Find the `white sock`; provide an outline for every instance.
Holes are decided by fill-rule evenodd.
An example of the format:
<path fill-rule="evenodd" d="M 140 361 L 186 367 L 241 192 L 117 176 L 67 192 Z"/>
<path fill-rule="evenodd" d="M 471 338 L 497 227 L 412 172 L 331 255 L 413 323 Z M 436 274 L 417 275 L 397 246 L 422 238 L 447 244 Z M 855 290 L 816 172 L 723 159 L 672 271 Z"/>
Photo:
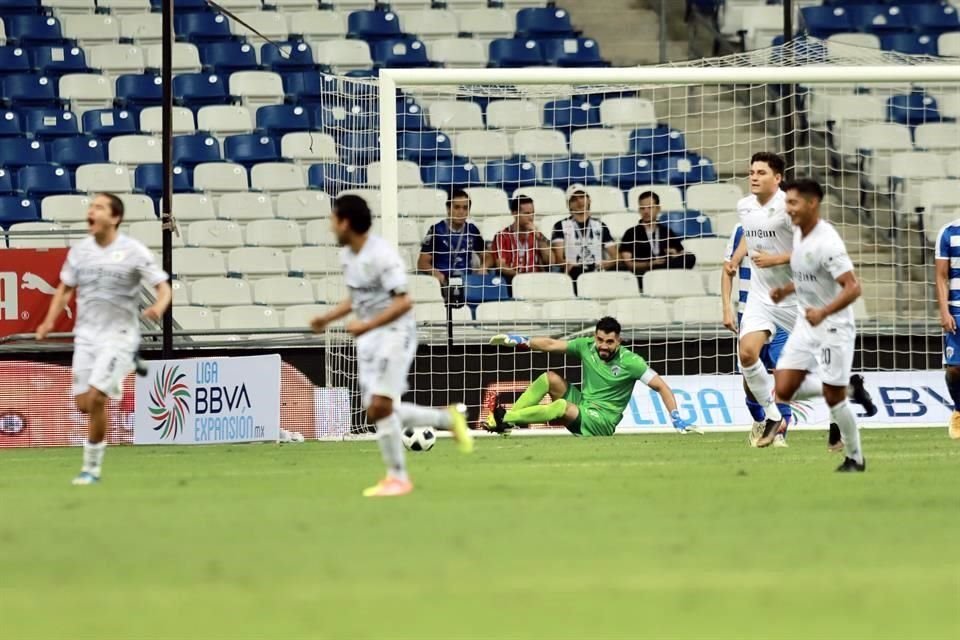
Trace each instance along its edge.
<path fill-rule="evenodd" d="M 101 476 L 101 467 L 107 443 L 105 440 L 99 443 L 95 443 L 85 442 L 83 448 L 83 463 L 82 470 L 91 474 L 97 477 Z"/>
<path fill-rule="evenodd" d="M 440 430 L 449 430 L 450 426 L 450 415 L 448 409 L 442 409 L 422 406 L 411 403 L 401 403 L 395 410 L 402 422 L 404 427 L 433 427 Z"/>
<path fill-rule="evenodd" d="M 782 416 L 772 397 L 773 387 L 773 378 L 760 360 L 747 367 L 741 365 L 741 371 L 748 387 L 756 400 L 764 409 L 767 420 L 781 421 Z"/>
<path fill-rule="evenodd" d="M 860 441 L 860 435 L 856 423 L 854 414 L 850 407 L 848 402 L 845 400 L 840 403 L 830 408 L 831 420 L 838 425 L 843 441 L 845 456 L 854 460 L 859 464 L 863 464 L 863 458 Z"/>
<path fill-rule="evenodd" d="M 388 476 L 403 480 L 408 480 L 408 475 L 406 470 L 404 449 L 401 437 L 401 420 L 395 412 L 376 422 L 378 443 L 387 472 Z"/>
<path fill-rule="evenodd" d="M 792 400 L 803 400 L 823 396 L 823 383 L 816 375 L 808 374 L 794 395 Z"/>

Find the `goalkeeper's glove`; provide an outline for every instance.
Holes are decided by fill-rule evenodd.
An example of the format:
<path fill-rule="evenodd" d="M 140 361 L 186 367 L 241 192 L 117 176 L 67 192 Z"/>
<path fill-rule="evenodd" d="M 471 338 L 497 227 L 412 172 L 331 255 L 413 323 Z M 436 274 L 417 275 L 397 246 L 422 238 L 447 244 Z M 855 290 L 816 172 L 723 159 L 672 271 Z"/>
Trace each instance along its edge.
<path fill-rule="evenodd" d="M 697 433 L 702 434 L 703 432 L 695 426 L 692 420 L 684 420 L 681 416 L 679 410 L 673 410 L 670 414 L 673 427 L 681 434 L 692 433 Z"/>
<path fill-rule="evenodd" d="M 520 350 L 530 350 L 530 337 L 517 334 L 497 334 L 490 339 L 489 344 L 503 346 L 514 347 Z"/>

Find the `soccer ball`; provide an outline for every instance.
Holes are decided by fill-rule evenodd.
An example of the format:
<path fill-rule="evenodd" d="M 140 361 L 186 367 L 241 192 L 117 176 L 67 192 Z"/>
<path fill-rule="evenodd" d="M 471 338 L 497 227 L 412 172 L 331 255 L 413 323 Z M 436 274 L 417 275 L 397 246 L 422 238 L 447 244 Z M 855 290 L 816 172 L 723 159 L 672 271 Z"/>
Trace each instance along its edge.
<path fill-rule="evenodd" d="M 436 442 L 436 433 L 430 428 L 419 428 L 407 427 L 402 432 L 402 440 L 406 449 L 413 451 L 428 451 L 433 448 Z"/>

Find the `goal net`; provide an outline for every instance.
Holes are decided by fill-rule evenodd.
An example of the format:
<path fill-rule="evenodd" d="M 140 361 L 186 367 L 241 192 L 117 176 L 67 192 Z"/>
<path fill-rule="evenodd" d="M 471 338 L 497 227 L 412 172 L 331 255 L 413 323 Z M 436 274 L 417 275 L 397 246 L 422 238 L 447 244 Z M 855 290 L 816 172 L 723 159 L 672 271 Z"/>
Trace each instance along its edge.
<path fill-rule="evenodd" d="M 623 339 L 663 374 L 678 377 L 683 408 L 699 420 L 715 426 L 747 424 L 739 406 L 713 415 L 709 391 L 720 384 L 727 404 L 738 393 L 735 335 L 723 327 L 720 275 L 726 247 L 737 222 L 736 202 L 748 192 L 749 157 L 760 150 L 783 155 L 789 176 L 814 176 L 827 191 L 822 213 L 841 231 L 863 284 L 863 298 L 856 304 L 859 332 L 855 370 L 875 372 L 939 368 L 940 340 L 933 285 L 933 247 L 939 228 L 958 215 L 960 160 L 960 98 L 953 60 L 880 51 L 804 38 L 781 47 L 663 67 L 630 69 L 384 70 L 377 81 L 338 77 L 336 95 L 328 99 L 340 162 L 324 165 L 324 189 L 333 196 L 353 192 L 365 197 L 377 214 L 376 229 L 398 245 L 409 266 L 422 343 L 412 384 L 418 401 L 435 404 L 466 399 L 474 422 L 482 420 L 494 398 L 506 404 L 546 367 L 562 370 L 576 383 L 580 368 L 562 358 L 500 352 L 484 346 L 491 335 L 507 331 L 569 338 L 590 333 L 598 317 L 611 314 L 624 325 Z M 641 427 L 669 426 L 661 407 L 636 395 L 623 425 Z M 332 339 L 328 358 L 343 384 L 356 385 L 349 340 Z M 643 216 L 657 217 L 670 240 L 644 246 L 636 228 Z M 734 310 L 740 283 L 733 282 Z"/>

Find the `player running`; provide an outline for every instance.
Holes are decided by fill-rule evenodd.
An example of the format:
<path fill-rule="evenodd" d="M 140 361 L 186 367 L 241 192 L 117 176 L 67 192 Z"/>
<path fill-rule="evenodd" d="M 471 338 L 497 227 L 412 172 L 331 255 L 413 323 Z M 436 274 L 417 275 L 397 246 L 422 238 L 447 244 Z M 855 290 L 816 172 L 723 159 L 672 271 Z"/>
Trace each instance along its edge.
<path fill-rule="evenodd" d="M 866 467 L 860 443 L 860 437 L 854 414 L 847 400 L 847 386 L 853 364 L 856 333 L 852 303 L 861 295 L 861 288 L 843 240 L 831 224 L 821 219 L 819 211 L 824 192 L 815 180 L 807 178 L 786 185 L 786 209 L 797 228 L 791 257 L 792 281 L 771 290 L 770 297 L 775 304 L 796 294 L 800 314 L 778 362 L 776 373 L 776 398 L 786 400 L 799 396 L 823 395 L 830 409 L 831 421 L 837 424 L 842 435 L 845 458 L 837 472 L 864 472 Z M 764 446 L 772 441 L 774 433 L 765 429 L 757 445 Z M 815 370 L 820 378 L 815 383 L 808 374 Z"/>
<path fill-rule="evenodd" d="M 474 446 L 461 407 L 453 406 L 443 409 L 428 408 L 400 401 L 407 388 L 407 378 L 417 347 L 416 325 L 412 302 L 407 292 L 408 281 L 403 262 L 395 248 L 378 236 L 369 233 L 372 222 L 371 212 L 365 201 L 358 196 L 344 195 L 335 201 L 331 218 L 331 227 L 341 247 L 340 260 L 349 297 L 324 314 L 313 319 L 311 326 L 316 333 L 324 331 L 327 325 L 355 311 L 357 317 L 346 322 L 346 330 L 356 338 L 360 390 L 368 418 L 376 425 L 380 450 L 387 469 L 386 478 L 362 492 L 365 497 L 394 497 L 410 493 L 414 488 L 407 471 L 400 425 L 411 427 L 431 427 L 451 431 L 462 452 L 469 453 Z"/>
<path fill-rule="evenodd" d="M 680 415 L 674 395 L 665 381 L 638 355 L 621 345 L 621 325 L 613 317 L 603 317 L 597 323 L 594 336 L 578 338 L 569 341 L 544 337 L 529 337 L 513 334 L 497 334 L 489 343 L 551 353 L 564 353 L 577 356 L 582 361 L 582 391 L 551 370 L 535 379 L 509 410 L 497 405 L 488 417 L 486 426 L 489 430 L 502 433 L 516 425 L 546 423 L 564 426 L 576 436 L 612 436 L 630 400 L 636 381 L 640 381 L 658 393 L 669 412 L 673 426 L 681 433 L 703 433 Z M 548 393 L 553 400 L 550 404 L 540 405 L 541 401 Z"/>
<path fill-rule="evenodd" d="M 91 485 L 100 480 L 106 444 L 107 416 L 107 398 L 120 399 L 124 378 L 133 370 L 140 339 L 139 316 L 154 321 L 159 320 L 171 302 L 172 293 L 167 274 L 159 268 L 151 252 L 141 243 L 118 231 L 124 215 L 124 203 L 114 194 L 100 193 L 95 196 L 87 212 L 88 237 L 71 248 L 61 269 L 59 286 L 51 301 L 47 315 L 36 331 L 36 340 L 44 340 L 76 290 L 77 297 L 77 316 L 74 329 L 74 349 L 72 365 L 73 382 L 72 393 L 79 411 L 89 416 L 88 437 L 84 445 L 82 470 L 73 480 L 73 485 Z M 138 314 L 138 299 L 141 283 L 154 287 L 156 302 Z"/>
<path fill-rule="evenodd" d="M 945 367 L 946 385 L 954 405 L 948 430 L 951 439 L 960 439 L 960 336 L 957 332 L 958 323 L 957 319 L 960 315 L 960 267 L 954 265 L 960 264 L 960 218 L 942 227 L 938 237 L 935 253 L 936 265 L 935 276 L 937 296 L 941 325 L 944 331 L 944 342 L 943 363 Z"/>

